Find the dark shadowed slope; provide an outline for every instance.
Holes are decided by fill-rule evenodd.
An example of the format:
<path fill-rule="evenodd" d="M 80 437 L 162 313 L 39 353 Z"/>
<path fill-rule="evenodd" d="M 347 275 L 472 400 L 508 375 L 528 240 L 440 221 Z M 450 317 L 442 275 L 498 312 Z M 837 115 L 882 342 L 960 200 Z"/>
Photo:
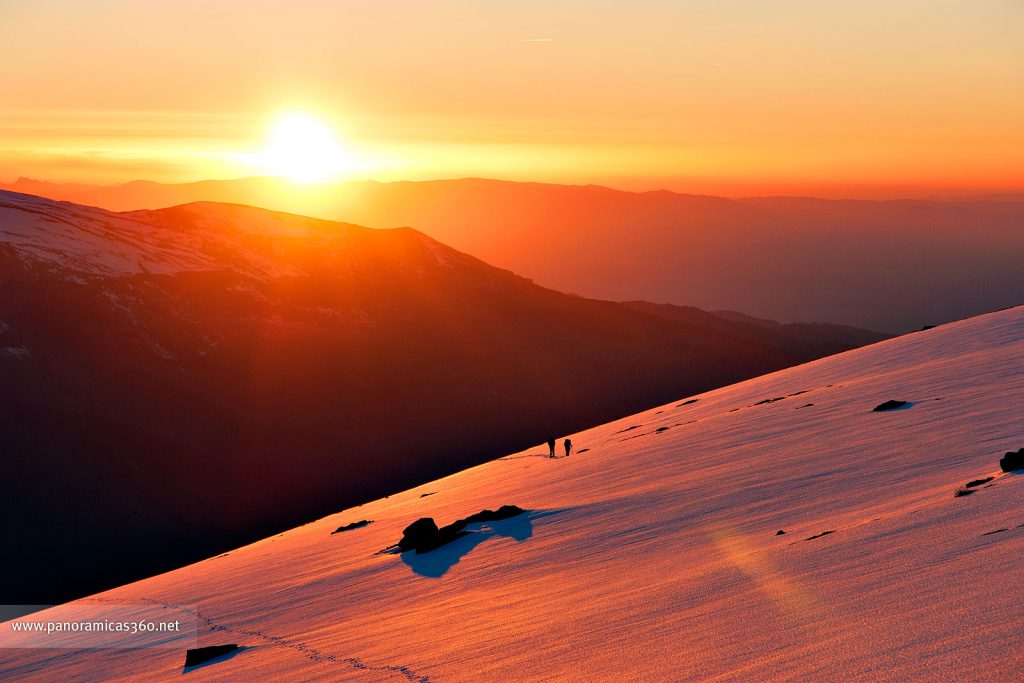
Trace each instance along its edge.
<path fill-rule="evenodd" d="M 0 571 L 5 603 L 47 603 L 177 565 L 345 505 L 367 500 L 559 434 L 621 415 L 684 393 L 704 390 L 799 362 L 815 355 L 771 345 L 699 316 L 671 320 L 617 304 L 563 295 L 453 250 L 411 229 L 377 230 L 240 206 L 204 204 L 122 214 L 3 191 L 0 203 L 0 425 L 4 431 L 0 522 L 9 554 Z"/>
<path fill-rule="evenodd" d="M 76 607 L 152 605 L 196 620 L 199 643 L 120 650 L 1 649 L 4 643 L 19 643 L 10 623 L 0 623 L 0 679 L 240 681 L 450 682 L 653 681 L 1020 681 L 1024 670 L 1021 630 L 1024 475 L 1001 471 L 1000 460 L 1024 446 L 1020 409 L 1024 396 L 1024 307 L 937 327 L 693 396 L 676 395 L 671 402 L 571 435 L 581 450 L 568 458 L 548 459 L 540 445 L 487 463 L 322 519 L 196 564 L 88 598 Z M 237 654 L 195 674 L 184 668 L 185 647 L 239 645 Z M 416 550 L 384 553 L 424 516 L 450 528 L 445 533 L 417 523 Z M 914 404 L 908 409 L 873 413 L 872 407 L 893 396 Z M 34 616 L 55 621 L 76 611 L 73 605 Z M 337 528 L 363 520 L 374 523 L 336 535 Z M 427 551 L 429 541 L 450 541 Z"/>
<path fill-rule="evenodd" d="M 792 323 L 784 324 L 770 320 L 760 319 L 731 311 L 710 313 L 697 308 L 639 301 L 630 301 L 622 304 L 635 310 L 679 321 L 696 321 L 760 343 L 803 355 L 824 356 L 879 342 L 891 336 L 876 332 L 848 326 L 822 323 Z"/>

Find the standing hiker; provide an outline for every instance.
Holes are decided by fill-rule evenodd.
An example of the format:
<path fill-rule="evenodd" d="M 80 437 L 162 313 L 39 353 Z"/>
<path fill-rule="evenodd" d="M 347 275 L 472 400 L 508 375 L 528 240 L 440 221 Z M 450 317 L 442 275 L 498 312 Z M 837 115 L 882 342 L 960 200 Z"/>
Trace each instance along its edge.
<path fill-rule="evenodd" d="M 547 443 L 549 450 L 549 458 L 556 458 L 555 453 L 556 441 L 554 438 L 550 438 Z"/>
<path fill-rule="evenodd" d="M 565 438 L 564 441 L 565 457 L 569 457 L 572 447 L 572 442 L 570 438 Z"/>

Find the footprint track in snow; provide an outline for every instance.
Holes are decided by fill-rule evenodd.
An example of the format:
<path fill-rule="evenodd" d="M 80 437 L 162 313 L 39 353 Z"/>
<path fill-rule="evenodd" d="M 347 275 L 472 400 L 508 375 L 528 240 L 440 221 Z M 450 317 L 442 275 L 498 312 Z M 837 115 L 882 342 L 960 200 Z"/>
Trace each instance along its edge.
<path fill-rule="evenodd" d="M 137 602 L 143 602 L 167 609 L 177 610 L 193 616 L 211 631 L 228 633 L 255 638 L 268 645 L 295 650 L 310 660 L 318 663 L 327 662 L 338 664 L 345 664 L 356 670 L 372 672 L 390 673 L 401 676 L 415 683 L 433 683 L 428 676 L 417 673 L 409 667 L 402 665 L 371 665 L 356 657 L 344 657 L 324 652 L 304 642 L 273 635 L 257 630 L 228 627 L 218 624 L 210 617 L 191 607 L 140 597 L 134 600 L 103 598 L 89 598 L 93 601 L 111 604 L 131 604 Z"/>

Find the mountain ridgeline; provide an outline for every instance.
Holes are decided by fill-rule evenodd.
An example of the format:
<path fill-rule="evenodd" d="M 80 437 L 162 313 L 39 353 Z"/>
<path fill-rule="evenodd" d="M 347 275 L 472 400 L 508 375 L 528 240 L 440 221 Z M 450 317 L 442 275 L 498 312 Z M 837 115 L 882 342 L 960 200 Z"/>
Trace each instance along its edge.
<path fill-rule="evenodd" d="M 6 604 L 48 604 L 119 584 L 211 555 L 349 505 L 373 499 L 541 441 L 663 402 L 877 340 L 880 336 L 845 337 L 830 326 L 796 337 L 751 322 L 729 320 L 694 309 L 657 310 L 561 294 L 457 251 L 409 228 L 380 230 L 235 205 L 200 203 L 159 210 L 118 213 L 11 192 L 0 192 L 0 425 L 3 435 L 1 526 L 8 552 L 0 573 Z"/>
<path fill-rule="evenodd" d="M 643 300 L 697 306 L 707 310 L 732 310 L 785 322 L 818 321 L 896 333 L 911 331 L 1018 304 L 1024 301 L 1024 195 L 924 200 L 825 200 L 799 196 L 735 199 L 667 192 L 625 192 L 607 188 L 473 179 L 414 182 L 352 182 L 323 186 L 294 186 L 268 177 L 171 185 L 140 181 L 110 187 L 66 186 L 22 179 L 8 188 L 115 209 L 156 208 L 200 200 L 229 201 L 383 227 L 407 225 L 457 249 L 561 291 L 612 300 Z"/>

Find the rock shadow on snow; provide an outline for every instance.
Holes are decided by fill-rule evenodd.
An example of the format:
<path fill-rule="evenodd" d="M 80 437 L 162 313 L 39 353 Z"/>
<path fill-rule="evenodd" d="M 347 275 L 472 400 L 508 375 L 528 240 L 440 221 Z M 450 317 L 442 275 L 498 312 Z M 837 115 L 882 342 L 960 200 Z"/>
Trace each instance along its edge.
<path fill-rule="evenodd" d="M 412 550 L 401 552 L 402 561 L 418 575 L 431 578 L 440 578 L 478 546 L 491 538 L 510 538 L 518 542 L 524 542 L 533 536 L 533 520 L 557 513 L 559 511 L 526 511 L 508 519 L 469 523 L 462 531 L 462 534 L 451 541 L 426 552 L 419 552 Z"/>

